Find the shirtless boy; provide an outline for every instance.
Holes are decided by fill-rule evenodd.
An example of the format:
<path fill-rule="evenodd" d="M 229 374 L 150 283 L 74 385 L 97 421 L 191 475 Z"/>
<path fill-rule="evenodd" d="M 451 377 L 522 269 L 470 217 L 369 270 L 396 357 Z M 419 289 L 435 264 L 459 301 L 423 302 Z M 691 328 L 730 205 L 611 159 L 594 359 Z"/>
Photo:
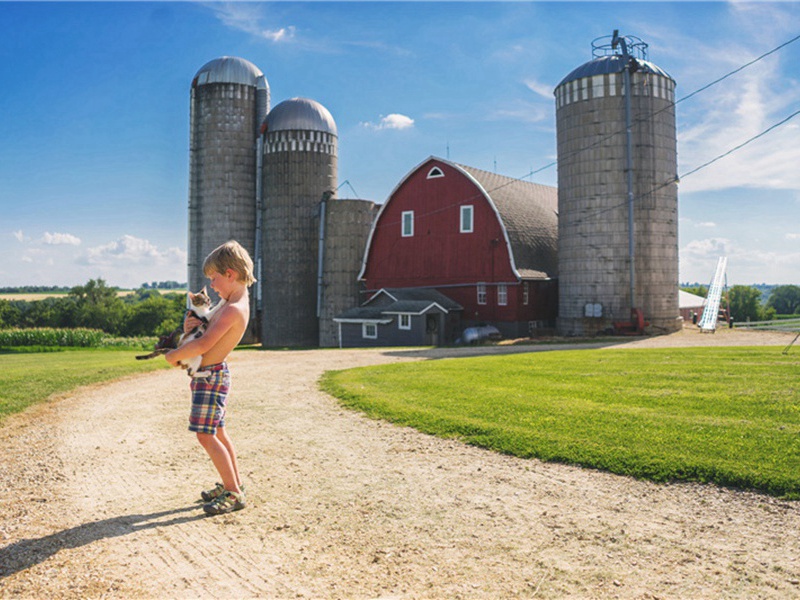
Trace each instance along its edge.
<path fill-rule="evenodd" d="M 178 361 L 202 355 L 202 360 L 199 372 L 208 372 L 207 377 L 193 377 L 191 382 L 192 402 L 189 430 L 195 432 L 199 442 L 209 455 L 222 480 L 214 488 L 202 492 L 201 496 L 206 502 L 203 507 L 206 513 L 212 515 L 227 513 L 242 509 L 247 505 L 233 444 L 226 432 L 224 421 L 227 397 L 231 382 L 226 359 L 242 338 L 247 328 L 250 312 L 247 288 L 254 282 L 252 260 L 246 250 L 236 241 L 229 241 L 212 251 L 205 260 L 203 270 L 212 287 L 226 303 L 210 319 L 207 331 L 200 337 L 164 355 L 172 366 L 178 366 Z M 187 318 L 183 330 L 190 331 L 201 324 L 197 318 Z"/>

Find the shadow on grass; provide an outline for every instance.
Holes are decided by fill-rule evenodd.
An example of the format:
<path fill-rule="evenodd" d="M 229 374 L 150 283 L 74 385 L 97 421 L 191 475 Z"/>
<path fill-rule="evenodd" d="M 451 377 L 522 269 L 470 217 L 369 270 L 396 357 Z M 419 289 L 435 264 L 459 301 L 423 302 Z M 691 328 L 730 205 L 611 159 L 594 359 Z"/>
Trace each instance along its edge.
<path fill-rule="evenodd" d="M 147 529 L 171 526 L 206 518 L 204 513 L 197 514 L 198 507 L 196 505 L 146 514 L 125 515 L 87 523 L 39 538 L 21 540 L 0 549 L 0 579 L 29 568 L 43 562 L 63 549 L 78 548 L 99 540 L 123 536 Z M 190 511 L 195 514 L 189 515 L 180 515 Z M 169 516 L 173 517 L 166 520 L 158 520 Z"/>

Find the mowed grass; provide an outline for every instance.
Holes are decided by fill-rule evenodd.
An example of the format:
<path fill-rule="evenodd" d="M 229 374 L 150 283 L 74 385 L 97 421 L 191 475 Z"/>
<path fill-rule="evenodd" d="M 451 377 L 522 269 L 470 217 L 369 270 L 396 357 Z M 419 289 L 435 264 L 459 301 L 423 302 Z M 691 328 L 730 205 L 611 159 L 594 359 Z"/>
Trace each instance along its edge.
<path fill-rule="evenodd" d="M 136 360 L 135 356 L 143 351 L 91 349 L 71 350 L 64 351 L 28 353 L 0 353 L 0 422 L 10 414 L 22 411 L 30 405 L 45 400 L 52 395 L 70 391 L 80 386 L 119 378 L 131 374 L 150 371 L 169 367 L 163 358 L 143 361 Z"/>
<path fill-rule="evenodd" d="M 373 416 L 409 426 L 434 435 L 459 438 L 471 444 L 521 457 L 580 465 L 659 482 L 676 481 L 712 482 L 720 485 L 761 491 L 789 499 L 800 498 L 800 353 L 781 354 L 781 347 L 637 350 L 582 350 L 457 359 L 386 365 L 325 373 L 321 386 L 348 406 Z"/>

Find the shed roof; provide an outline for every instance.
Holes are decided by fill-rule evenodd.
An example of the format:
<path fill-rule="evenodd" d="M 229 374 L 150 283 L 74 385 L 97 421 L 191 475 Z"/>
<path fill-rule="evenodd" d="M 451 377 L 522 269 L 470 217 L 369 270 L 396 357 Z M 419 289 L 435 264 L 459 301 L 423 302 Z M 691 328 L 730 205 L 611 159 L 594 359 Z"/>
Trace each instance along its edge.
<path fill-rule="evenodd" d="M 451 311 L 464 310 L 462 306 L 436 290 L 425 288 L 383 288 L 374 294 L 360 307 L 350 309 L 333 319 L 337 322 L 388 322 L 386 315 L 405 314 L 421 315 L 434 308 L 438 308 L 446 313 Z M 369 304 L 379 298 L 385 297 L 391 301 L 387 304 L 375 306 Z"/>
<path fill-rule="evenodd" d="M 366 306 L 381 295 L 385 295 L 392 299 L 395 303 L 408 303 L 408 307 L 415 303 L 429 305 L 434 302 L 448 311 L 455 310 L 462 310 L 463 307 L 445 295 L 435 289 L 425 288 L 382 288 L 370 297 L 364 304 Z M 384 306 L 383 311 L 388 307 Z M 399 312 L 395 310 L 391 312 Z"/>

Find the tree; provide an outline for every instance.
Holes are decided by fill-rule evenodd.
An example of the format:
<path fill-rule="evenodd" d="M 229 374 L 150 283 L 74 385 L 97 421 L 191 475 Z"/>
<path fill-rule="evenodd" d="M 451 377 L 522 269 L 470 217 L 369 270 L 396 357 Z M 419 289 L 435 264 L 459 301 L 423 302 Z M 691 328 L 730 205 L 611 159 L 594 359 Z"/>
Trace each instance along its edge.
<path fill-rule="evenodd" d="M 761 292 L 756 288 L 750 286 L 736 285 L 729 289 L 728 296 L 731 316 L 738 322 L 747 321 L 756 321 L 761 320 L 762 316 L 760 301 Z"/>
<path fill-rule="evenodd" d="M 702 297 L 707 297 L 708 290 L 708 286 L 699 285 L 694 286 L 689 286 L 679 288 L 683 291 Z"/>
<path fill-rule="evenodd" d="M 125 334 L 123 325 L 127 313 L 125 303 L 118 297 L 116 288 L 109 288 L 103 279 L 91 280 L 83 286 L 76 286 L 69 292 L 69 297 L 73 299 L 76 305 L 73 326 L 99 329 L 115 335 Z"/>
<path fill-rule="evenodd" d="M 794 285 L 782 285 L 774 288 L 767 301 L 767 306 L 774 308 L 777 314 L 800 314 L 800 286 Z"/>

